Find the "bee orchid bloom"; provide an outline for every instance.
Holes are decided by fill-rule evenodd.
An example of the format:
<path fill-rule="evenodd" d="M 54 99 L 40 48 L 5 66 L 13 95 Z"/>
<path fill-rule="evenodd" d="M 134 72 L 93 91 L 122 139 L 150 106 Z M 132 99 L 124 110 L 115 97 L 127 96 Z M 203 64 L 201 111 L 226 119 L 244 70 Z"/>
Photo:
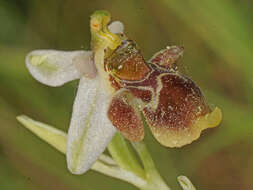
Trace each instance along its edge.
<path fill-rule="evenodd" d="M 81 174 L 87 171 L 105 149 L 115 133 L 116 129 L 120 131 L 128 140 L 136 142 L 141 141 L 144 136 L 144 124 L 142 118 L 143 115 L 156 139 L 162 144 L 168 147 L 180 147 L 190 143 L 199 137 L 202 130 L 208 128 L 217 126 L 221 120 L 221 110 L 216 107 L 213 111 L 208 107 L 200 90 L 192 80 L 180 74 L 177 70 L 176 62 L 182 55 L 183 51 L 183 47 L 173 46 L 157 52 L 147 63 L 144 59 L 136 43 L 131 40 L 127 39 L 123 32 L 123 24 L 117 21 L 112 23 L 108 26 L 110 19 L 110 14 L 105 11 L 96 11 L 91 17 L 90 24 L 92 41 L 91 42 L 92 51 L 69 51 L 71 52 L 52 50 L 35 50 L 28 54 L 26 58 L 26 64 L 28 69 L 34 78 L 46 85 L 53 86 L 60 86 L 67 82 L 77 79 L 80 79 L 78 90 L 75 100 L 69 129 L 67 139 L 67 164 L 70 171 L 75 174 Z"/>

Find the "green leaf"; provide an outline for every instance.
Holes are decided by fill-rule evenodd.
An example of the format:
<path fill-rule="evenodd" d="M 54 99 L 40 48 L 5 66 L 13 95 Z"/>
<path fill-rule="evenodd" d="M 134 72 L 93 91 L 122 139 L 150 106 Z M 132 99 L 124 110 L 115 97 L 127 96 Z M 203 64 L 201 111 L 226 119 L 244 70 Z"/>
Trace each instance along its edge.
<path fill-rule="evenodd" d="M 24 115 L 22 115 L 17 117 L 17 120 L 21 123 L 28 129 L 36 135 L 54 147 L 61 152 L 65 154 L 66 152 L 66 133 L 62 132 L 62 131 L 52 127 L 48 125 L 34 120 Z"/>

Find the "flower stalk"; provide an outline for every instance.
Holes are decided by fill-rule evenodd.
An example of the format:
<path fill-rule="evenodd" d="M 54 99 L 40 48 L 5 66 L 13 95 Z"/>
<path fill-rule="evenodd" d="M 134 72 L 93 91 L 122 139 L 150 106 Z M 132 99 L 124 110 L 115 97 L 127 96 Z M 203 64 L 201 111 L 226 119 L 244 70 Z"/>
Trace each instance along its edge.
<path fill-rule="evenodd" d="M 145 184 L 145 186 L 140 189 L 144 190 L 150 190 L 154 189 L 165 190 L 170 190 L 170 189 L 164 181 L 157 170 L 150 154 L 144 142 L 142 141 L 143 142 L 132 143 L 133 146 L 137 152 L 142 162 L 145 171 L 147 184 Z"/>
<path fill-rule="evenodd" d="M 145 172 L 138 162 L 138 161 L 133 152 L 130 148 L 123 136 L 118 133 L 116 133 L 114 137 L 110 143 L 107 148 L 108 148 L 109 151 L 114 160 L 118 163 L 119 166 L 128 171 L 130 171 L 141 178 L 145 179 Z"/>

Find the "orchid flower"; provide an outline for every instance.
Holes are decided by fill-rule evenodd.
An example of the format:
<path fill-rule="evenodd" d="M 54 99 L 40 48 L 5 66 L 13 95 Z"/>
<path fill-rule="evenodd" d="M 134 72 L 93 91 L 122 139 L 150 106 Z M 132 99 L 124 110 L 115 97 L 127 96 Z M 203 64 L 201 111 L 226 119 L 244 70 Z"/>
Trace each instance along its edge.
<path fill-rule="evenodd" d="M 221 112 L 219 108 L 211 110 L 206 103 L 200 90 L 192 80 L 180 74 L 175 63 L 182 56 L 183 48 L 178 46 L 172 46 L 158 52 L 146 63 L 136 43 L 126 38 L 123 32 L 123 24 L 118 21 L 110 24 L 110 14 L 105 11 L 96 11 L 91 17 L 90 25 L 91 31 L 91 51 L 77 51 L 35 50 L 26 56 L 26 65 L 33 77 L 45 85 L 54 86 L 59 86 L 76 79 L 80 79 L 78 90 L 73 107 L 73 111 L 67 138 L 67 148 L 66 153 L 68 169 L 75 174 L 82 174 L 87 171 L 103 152 L 118 129 L 129 141 L 138 142 L 144 138 L 144 125 L 143 116 L 155 137 L 162 145 L 169 147 L 180 147 L 190 143 L 198 138 L 202 130 L 217 126 L 221 120 Z"/>

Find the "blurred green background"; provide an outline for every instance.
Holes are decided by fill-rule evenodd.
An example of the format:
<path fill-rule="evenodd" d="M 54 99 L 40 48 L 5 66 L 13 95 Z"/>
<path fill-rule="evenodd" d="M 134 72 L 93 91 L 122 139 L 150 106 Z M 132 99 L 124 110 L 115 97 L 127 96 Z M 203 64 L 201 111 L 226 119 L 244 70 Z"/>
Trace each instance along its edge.
<path fill-rule="evenodd" d="M 26 114 L 37 120 L 48 123 L 66 131 L 70 120 L 72 104 L 77 88 L 77 80 L 58 88 L 51 88 L 37 82 L 29 74 L 24 64 L 25 54 L 34 49 L 59 49 L 63 50 L 90 49 L 89 17 L 92 12 L 99 9 L 105 9 L 111 12 L 113 19 L 122 21 L 125 25 L 126 33 L 138 43 L 147 59 L 154 53 L 168 45 L 185 45 L 185 53 L 181 63 L 186 75 L 190 76 L 201 88 L 211 106 L 217 105 L 222 109 L 224 117 L 220 127 L 205 131 L 199 140 L 180 149 L 166 149 L 156 142 L 147 129 L 145 140 L 159 171 L 173 190 L 180 190 L 175 178 L 181 174 L 188 176 L 196 186 L 198 190 L 253 190 L 253 184 L 253 51 L 253 0 L 110 0 L 0 0 L 0 189 L 7 190 L 54 190 L 81 190 L 121 189 L 135 190 L 136 188 L 128 184 L 102 175 L 93 171 L 81 176 L 73 176 L 67 170 L 64 156 L 25 129 L 16 121 L 15 117 L 20 114 Z"/>

